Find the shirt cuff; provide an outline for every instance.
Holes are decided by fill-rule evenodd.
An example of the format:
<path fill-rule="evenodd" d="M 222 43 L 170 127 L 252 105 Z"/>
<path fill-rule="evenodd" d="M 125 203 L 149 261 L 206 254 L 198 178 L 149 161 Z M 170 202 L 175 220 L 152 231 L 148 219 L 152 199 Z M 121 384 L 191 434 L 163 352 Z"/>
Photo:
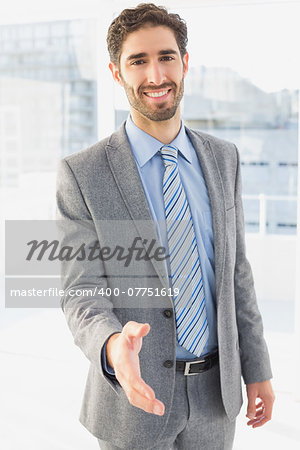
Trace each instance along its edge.
<path fill-rule="evenodd" d="M 103 371 L 107 373 L 106 374 L 113 376 L 115 376 L 115 373 L 112 367 L 108 364 L 106 354 L 106 350 L 108 339 L 112 336 L 109 336 L 109 337 L 106 341 L 102 349 L 101 355 L 101 359 L 102 367 Z M 112 333 L 115 334 L 117 333 Z"/>

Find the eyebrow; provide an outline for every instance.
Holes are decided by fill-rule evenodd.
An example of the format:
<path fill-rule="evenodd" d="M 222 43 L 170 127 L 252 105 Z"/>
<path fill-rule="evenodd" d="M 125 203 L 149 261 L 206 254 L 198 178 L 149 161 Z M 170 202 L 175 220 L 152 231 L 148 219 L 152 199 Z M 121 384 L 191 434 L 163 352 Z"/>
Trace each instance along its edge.
<path fill-rule="evenodd" d="M 133 54 L 129 55 L 126 59 L 126 61 L 130 61 L 132 60 L 141 58 L 149 56 L 148 55 L 148 54 L 144 52 L 140 52 L 142 53 Z M 161 50 L 157 53 L 160 55 L 169 55 L 171 54 L 178 55 L 178 53 L 176 50 L 172 49 L 167 49 L 165 50 Z"/>

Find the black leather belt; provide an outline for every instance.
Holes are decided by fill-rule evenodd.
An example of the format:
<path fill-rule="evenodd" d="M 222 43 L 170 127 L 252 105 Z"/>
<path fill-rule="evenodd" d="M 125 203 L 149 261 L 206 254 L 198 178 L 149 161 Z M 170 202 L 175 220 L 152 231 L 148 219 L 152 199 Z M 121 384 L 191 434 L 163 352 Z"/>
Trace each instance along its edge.
<path fill-rule="evenodd" d="M 215 351 L 204 356 L 197 360 L 186 361 L 180 360 L 176 360 L 176 371 L 184 372 L 184 375 L 194 375 L 205 372 L 210 369 L 218 363 L 219 359 L 218 350 Z"/>

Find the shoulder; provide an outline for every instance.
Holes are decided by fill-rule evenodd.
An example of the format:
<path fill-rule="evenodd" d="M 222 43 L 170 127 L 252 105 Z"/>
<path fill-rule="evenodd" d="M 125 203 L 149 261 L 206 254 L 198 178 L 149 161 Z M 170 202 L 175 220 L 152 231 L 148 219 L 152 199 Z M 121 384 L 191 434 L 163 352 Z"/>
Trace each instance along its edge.
<path fill-rule="evenodd" d="M 239 162 L 239 154 L 236 145 L 231 142 L 200 131 L 187 128 L 186 131 L 195 149 L 197 149 L 201 162 L 212 170 L 216 168 L 223 181 L 224 185 L 233 186 L 238 172 Z"/>
<path fill-rule="evenodd" d="M 209 146 L 210 148 L 216 156 L 226 157 L 231 156 L 236 159 L 237 152 L 237 148 L 235 144 L 231 142 L 201 131 L 186 127 L 187 134 L 191 138 L 194 145 L 198 143 L 205 146 Z"/>
<path fill-rule="evenodd" d="M 106 164 L 107 164 L 107 153 L 108 149 L 118 148 L 123 143 L 127 140 L 124 123 L 123 123 L 121 127 L 116 131 L 109 136 L 103 139 L 84 149 L 72 154 L 65 157 L 62 161 L 64 162 L 74 171 L 80 170 L 85 172 L 94 171 L 95 167 L 99 168 Z"/>
<path fill-rule="evenodd" d="M 85 170 L 96 165 L 98 166 L 101 161 L 105 156 L 105 150 L 107 145 L 109 141 L 109 137 L 97 142 L 90 146 L 77 152 L 67 156 L 61 161 L 65 162 L 72 170 L 76 171 L 78 169 Z"/>

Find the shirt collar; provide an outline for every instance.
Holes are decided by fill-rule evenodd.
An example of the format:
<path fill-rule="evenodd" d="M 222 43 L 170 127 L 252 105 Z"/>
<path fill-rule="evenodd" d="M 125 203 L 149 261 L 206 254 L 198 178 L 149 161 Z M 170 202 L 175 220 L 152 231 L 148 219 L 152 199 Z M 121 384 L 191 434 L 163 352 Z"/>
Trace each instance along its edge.
<path fill-rule="evenodd" d="M 135 125 L 129 113 L 125 126 L 126 133 L 135 158 L 140 167 L 142 167 L 157 153 L 164 144 Z M 169 144 L 176 146 L 187 161 L 191 163 L 192 158 L 190 142 L 182 121 L 181 122 L 181 127 L 179 132 L 175 139 Z"/>

